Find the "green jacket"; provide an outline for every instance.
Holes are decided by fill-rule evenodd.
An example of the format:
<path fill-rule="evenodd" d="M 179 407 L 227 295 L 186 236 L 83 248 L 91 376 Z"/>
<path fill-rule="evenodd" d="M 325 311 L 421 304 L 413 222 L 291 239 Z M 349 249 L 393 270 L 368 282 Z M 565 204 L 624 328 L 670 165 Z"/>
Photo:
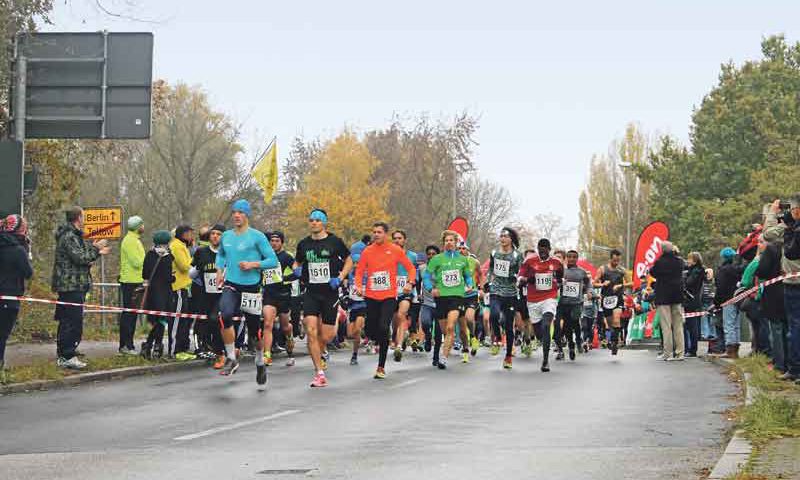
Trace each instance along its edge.
<path fill-rule="evenodd" d="M 435 288 L 439 290 L 440 297 L 463 297 L 465 293 L 465 286 L 473 287 L 473 281 L 471 267 L 467 257 L 461 255 L 457 252 L 445 251 L 433 257 L 428 263 L 425 271 L 423 280 L 426 290 L 430 291 Z"/>
<path fill-rule="evenodd" d="M 749 263 L 743 273 L 742 278 L 740 282 L 741 286 L 745 288 L 752 288 L 755 284 L 755 273 L 758 267 L 759 263 L 759 257 L 757 256 Z M 756 300 L 760 299 L 760 292 L 759 290 L 755 298 Z"/>
<path fill-rule="evenodd" d="M 136 231 L 128 231 L 122 241 L 120 249 L 120 266 L 119 283 L 139 284 L 143 282 L 142 271 L 145 255 L 145 250 L 140 238 L 140 234 Z"/>
<path fill-rule="evenodd" d="M 98 249 L 83 239 L 83 232 L 69 222 L 58 227 L 56 234 L 55 258 L 51 285 L 54 292 L 89 291 L 92 281 L 90 272 L 91 264 L 100 257 Z"/>

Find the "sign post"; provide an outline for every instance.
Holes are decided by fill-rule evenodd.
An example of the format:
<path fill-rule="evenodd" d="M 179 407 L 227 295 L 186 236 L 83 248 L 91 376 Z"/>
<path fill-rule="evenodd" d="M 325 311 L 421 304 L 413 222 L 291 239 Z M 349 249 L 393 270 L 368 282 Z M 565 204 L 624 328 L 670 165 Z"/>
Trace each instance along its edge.
<path fill-rule="evenodd" d="M 122 235 L 122 231 L 123 211 L 121 206 L 112 206 L 108 207 L 90 207 L 84 208 L 84 237 L 89 240 L 119 240 Z M 100 256 L 100 270 L 101 280 L 100 297 L 101 305 L 106 305 L 105 286 L 106 288 L 105 261 L 105 256 Z M 100 315 L 101 321 L 101 328 L 106 329 L 105 315 L 105 311 L 101 311 Z"/>

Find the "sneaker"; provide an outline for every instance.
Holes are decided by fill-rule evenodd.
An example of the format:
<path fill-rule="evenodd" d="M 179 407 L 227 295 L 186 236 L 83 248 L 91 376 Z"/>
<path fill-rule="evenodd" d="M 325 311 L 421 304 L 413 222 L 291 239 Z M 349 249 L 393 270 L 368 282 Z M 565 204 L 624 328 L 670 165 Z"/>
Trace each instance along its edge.
<path fill-rule="evenodd" d="M 287 359 L 286 366 L 289 367 L 295 366 L 295 359 L 294 357 L 290 357 Z"/>
<path fill-rule="evenodd" d="M 175 355 L 175 359 L 178 361 L 188 361 L 196 359 L 196 357 L 194 354 L 187 352 L 180 352 Z"/>
<path fill-rule="evenodd" d="M 778 377 L 782 380 L 790 381 L 794 381 L 798 379 L 798 377 L 790 372 L 787 372 Z"/>
<path fill-rule="evenodd" d="M 403 354 L 403 351 L 399 348 L 395 348 L 394 353 L 394 361 L 397 362 L 401 362 Z"/>
<path fill-rule="evenodd" d="M 666 361 L 668 358 L 668 356 L 663 353 L 660 353 L 656 358 L 656 360 L 661 361 Z"/>
<path fill-rule="evenodd" d="M 266 366 L 264 365 L 257 365 L 257 370 L 256 381 L 259 386 L 263 386 L 266 385 L 267 381 L 267 375 Z"/>
<path fill-rule="evenodd" d="M 540 368 L 542 372 L 546 373 L 550 371 L 549 365 L 550 364 L 546 361 L 542 363 L 541 368 Z"/>
<path fill-rule="evenodd" d="M 216 357 L 216 361 L 213 365 L 213 369 L 219 370 L 223 368 L 225 364 L 226 358 L 224 355 L 220 355 Z"/>
<path fill-rule="evenodd" d="M 57 360 L 57 364 L 59 367 L 76 370 L 81 370 L 87 367 L 86 363 L 81 361 L 76 355 L 68 360 L 62 357 Z"/>
<path fill-rule="evenodd" d="M 118 349 L 118 353 L 121 355 L 126 356 L 136 356 L 137 354 L 136 350 L 134 348 L 122 347 Z"/>
<path fill-rule="evenodd" d="M 387 377 L 386 376 L 384 368 L 378 367 L 375 373 L 373 378 L 376 379 L 384 379 Z"/>
<path fill-rule="evenodd" d="M 220 372 L 220 375 L 227 376 L 235 374 L 239 367 L 239 361 L 234 359 L 226 358 L 226 360 L 223 368 Z"/>
<path fill-rule="evenodd" d="M 277 344 L 272 348 L 271 347 L 271 352 L 275 354 L 279 354 L 285 352 L 286 350 L 285 348 Z"/>
<path fill-rule="evenodd" d="M 482 346 L 485 347 L 491 347 L 492 345 L 488 335 L 486 336 L 483 341 Z"/>
<path fill-rule="evenodd" d="M 576 357 L 576 354 L 575 349 L 571 348 L 569 350 L 569 359 L 572 361 L 574 361 Z"/>
<path fill-rule="evenodd" d="M 321 372 L 318 372 L 314 377 L 310 385 L 312 387 L 326 387 L 328 384 L 325 374 Z"/>
<path fill-rule="evenodd" d="M 503 368 L 508 370 L 512 369 L 512 357 L 510 356 L 506 356 L 503 362 Z"/>
<path fill-rule="evenodd" d="M 616 344 L 612 344 L 610 348 L 611 354 L 612 356 L 616 356 L 618 353 L 618 347 Z"/>
<path fill-rule="evenodd" d="M 478 339 L 479 338 L 474 337 L 471 340 L 471 342 L 470 349 L 471 347 L 470 354 L 475 357 L 480 347 L 480 343 Z"/>
<path fill-rule="evenodd" d="M 435 358 L 432 361 L 432 366 L 434 367 L 438 367 L 439 363 L 439 360 Z"/>
<path fill-rule="evenodd" d="M 585 342 L 584 341 L 583 348 L 584 353 L 588 353 L 589 349 L 589 344 Z"/>
<path fill-rule="evenodd" d="M 463 352 L 462 355 L 462 363 L 469 363 L 469 352 Z"/>
<path fill-rule="evenodd" d="M 522 345 L 522 352 L 525 356 L 529 358 L 532 356 L 533 350 L 532 345 L 529 343 Z"/>
<path fill-rule="evenodd" d="M 353 366 L 358 365 L 358 358 L 356 354 L 353 354 L 350 360 L 350 365 Z"/>
<path fill-rule="evenodd" d="M 667 361 L 670 362 L 678 361 L 682 361 L 684 360 L 684 356 L 682 355 L 678 356 L 672 357 L 667 358 Z"/>
<path fill-rule="evenodd" d="M 447 367 L 447 363 L 445 358 L 441 358 L 438 362 L 438 365 L 437 365 L 440 370 L 445 370 Z"/>
<path fill-rule="evenodd" d="M 565 356 L 563 352 L 564 351 L 558 351 L 556 356 L 556 360 L 559 361 L 564 360 Z"/>
<path fill-rule="evenodd" d="M 149 361 L 152 357 L 152 345 L 151 345 L 146 342 L 142 342 L 140 346 L 140 353 L 141 357 Z"/>
<path fill-rule="evenodd" d="M 490 353 L 493 357 L 494 356 L 498 355 L 500 350 L 500 346 L 497 344 L 493 344 L 492 346 L 491 344 Z"/>

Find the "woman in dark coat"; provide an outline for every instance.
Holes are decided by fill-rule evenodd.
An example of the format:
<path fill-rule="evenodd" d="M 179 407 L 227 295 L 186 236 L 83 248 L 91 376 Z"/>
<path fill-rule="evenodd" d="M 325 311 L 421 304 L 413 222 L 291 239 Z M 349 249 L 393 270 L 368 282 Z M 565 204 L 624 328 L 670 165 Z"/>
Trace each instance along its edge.
<path fill-rule="evenodd" d="M 698 252 L 691 252 L 687 259 L 688 268 L 685 279 L 685 289 L 684 308 L 687 313 L 702 311 L 703 306 L 702 297 L 702 293 L 704 281 L 706 275 L 701 254 Z M 684 332 L 685 342 L 685 357 L 696 357 L 698 344 L 700 337 L 700 321 L 701 317 L 691 317 L 685 319 L 685 328 Z"/>
<path fill-rule="evenodd" d="M 10 215 L 0 222 L 0 295 L 7 296 L 23 296 L 25 288 L 25 280 L 31 279 L 33 272 L 29 258 L 29 244 L 27 224 L 25 219 L 19 215 Z M 20 307 L 20 302 L 16 300 L 0 300 L 0 383 L 6 383 L 4 358 L 6 343 L 15 325 Z"/>

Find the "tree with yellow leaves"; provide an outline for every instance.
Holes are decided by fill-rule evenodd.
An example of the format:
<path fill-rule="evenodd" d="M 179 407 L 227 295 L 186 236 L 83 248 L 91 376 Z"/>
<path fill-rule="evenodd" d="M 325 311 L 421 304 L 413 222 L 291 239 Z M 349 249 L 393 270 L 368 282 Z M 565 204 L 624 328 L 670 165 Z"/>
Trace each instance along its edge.
<path fill-rule="evenodd" d="M 387 184 L 375 184 L 373 174 L 378 165 L 378 160 L 370 154 L 367 148 L 352 132 L 346 131 L 326 145 L 320 156 L 317 168 L 304 178 L 304 187 L 288 201 L 288 221 L 290 238 L 297 239 L 304 237 L 308 233 L 307 219 L 309 212 L 314 208 L 322 208 L 327 212 L 329 220 L 328 228 L 348 242 L 353 241 L 370 232 L 372 224 L 377 221 L 390 222 L 390 217 L 387 211 L 387 203 L 389 188 Z"/>

